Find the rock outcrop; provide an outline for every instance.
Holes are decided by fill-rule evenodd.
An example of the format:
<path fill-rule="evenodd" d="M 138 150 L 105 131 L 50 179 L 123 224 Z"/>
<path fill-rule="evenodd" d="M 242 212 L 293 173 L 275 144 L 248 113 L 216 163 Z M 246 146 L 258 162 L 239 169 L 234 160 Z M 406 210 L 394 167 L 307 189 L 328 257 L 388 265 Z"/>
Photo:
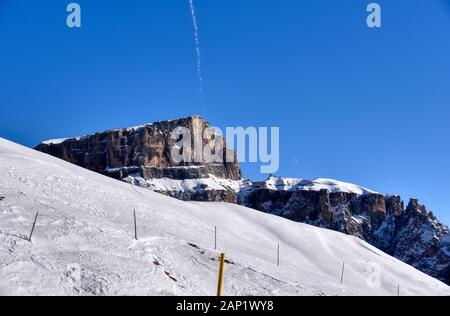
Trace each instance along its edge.
<path fill-rule="evenodd" d="M 432 212 L 428 212 L 425 206 L 419 204 L 418 199 L 411 199 L 405 209 L 398 212 L 396 207 L 390 210 L 389 214 L 385 221 L 375 230 L 371 240 L 372 244 L 399 259 L 436 278 L 450 285 L 450 237 L 449 228 L 436 219 Z"/>
<path fill-rule="evenodd" d="M 212 175 L 215 179 L 227 179 L 239 181 L 242 177 L 236 155 L 228 149 L 225 140 L 220 137 L 215 141 L 222 143 L 222 162 L 205 163 L 194 154 L 190 155 L 190 161 L 176 162 L 173 157 L 172 150 L 179 140 L 171 134 L 177 128 L 182 127 L 188 129 L 191 136 L 191 152 L 194 153 L 195 140 L 200 139 L 201 149 L 211 141 L 203 137 L 205 130 L 210 127 L 206 121 L 197 115 L 188 117 L 174 120 L 157 122 L 135 127 L 116 129 L 85 136 L 46 141 L 39 144 L 35 149 L 65 160 L 80 166 L 120 180 L 138 178 L 148 181 L 165 178 L 183 181 L 187 179 L 203 179 L 208 178 Z M 185 199 L 223 201 L 237 203 L 237 198 L 234 190 L 216 185 L 212 188 L 203 182 L 203 186 L 182 194 L 162 190 L 158 192 Z M 227 159 L 230 155 L 234 159 Z"/>

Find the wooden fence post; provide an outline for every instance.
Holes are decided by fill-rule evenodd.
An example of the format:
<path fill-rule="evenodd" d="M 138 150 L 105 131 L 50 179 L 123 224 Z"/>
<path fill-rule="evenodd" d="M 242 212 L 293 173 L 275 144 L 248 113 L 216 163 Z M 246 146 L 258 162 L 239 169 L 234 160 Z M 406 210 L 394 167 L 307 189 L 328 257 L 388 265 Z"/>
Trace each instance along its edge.
<path fill-rule="evenodd" d="M 134 222 L 135 236 L 135 240 L 138 240 L 137 231 L 137 226 L 136 213 L 135 209 L 133 210 L 134 216 Z"/>
<path fill-rule="evenodd" d="M 34 220 L 31 232 L 28 240 L 31 242 L 32 235 L 34 231 L 37 220 L 39 213 L 40 212 L 37 212 Z"/>
<path fill-rule="evenodd" d="M 345 262 L 344 260 L 342 268 L 341 277 L 340 283 L 343 284 L 344 273 L 345 269 Z"/>
<path fill-rule="evenodd" d="M 278 242 L 277 253 L 277 266 L 280 266 L 280 245 Z"/>
<path fill-rule="evenodd" d="M 218 280 L 217 295 L 218 297 L 221 296 L 222 292 L 223 278 L 224 268 L 225 254 L 223 253 L 221 253 L 220 260 L 219 273 Z"/>

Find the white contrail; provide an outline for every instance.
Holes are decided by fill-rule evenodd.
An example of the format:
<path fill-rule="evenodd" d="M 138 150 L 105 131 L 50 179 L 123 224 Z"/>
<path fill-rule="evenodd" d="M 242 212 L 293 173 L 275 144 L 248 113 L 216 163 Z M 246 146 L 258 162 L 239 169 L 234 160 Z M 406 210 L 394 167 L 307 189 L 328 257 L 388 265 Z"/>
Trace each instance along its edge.
<path fill-rule="evenodd" d="M 194 32 L 194 37 L 196 49 L 197 59 L 197 73 L 200 86 L 199 86 L 201 97 L 201 103 L 203 103 L 204 94 L 203 85 L 203 79 L 201 69 L 201 56 L 200 45 L 198 27 L 193 0 L 189 0 L 190 8 L 192 17 Z"/>

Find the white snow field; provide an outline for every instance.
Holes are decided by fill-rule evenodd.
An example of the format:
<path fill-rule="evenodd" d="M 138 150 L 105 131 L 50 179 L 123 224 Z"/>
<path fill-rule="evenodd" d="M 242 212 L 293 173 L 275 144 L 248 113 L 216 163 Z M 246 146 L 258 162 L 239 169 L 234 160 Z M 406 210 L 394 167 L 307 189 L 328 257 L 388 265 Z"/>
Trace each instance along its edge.
<path fill-rule="evenodd" d="M 449 287 L 382 252 L 355 237 L 298 223 L 243 207 L 224 203 L 183 202 L 94 173 L 66 162 L 0 138 L 0 197 L 5 197 L 0 203 L 0 294 L 5 295 L 214 295 L 216 291 L 219 253 L 223 251 L 229 261 L 225 267 L 223 295 L 396 295 L 400 284 L 400 295 L 450 295 Z M 139 240 L 134 241 L 133 209 L 136 209 Z M 36 212 L 40 213 L 31 242 L 27 241 Z M 218 250 L 214 250 L 214 225 L 218 230 Z M 281 262 L 277 267 L 277 247 L 280 243 Z M 344 283 L 340 283 L 343 260 L 345 264 Z"/>

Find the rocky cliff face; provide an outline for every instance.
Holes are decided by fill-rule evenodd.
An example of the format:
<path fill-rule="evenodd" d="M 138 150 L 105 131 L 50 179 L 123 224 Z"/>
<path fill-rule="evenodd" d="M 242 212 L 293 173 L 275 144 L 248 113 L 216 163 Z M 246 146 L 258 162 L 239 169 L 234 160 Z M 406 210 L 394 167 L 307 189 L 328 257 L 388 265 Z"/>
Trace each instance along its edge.
<path fill-rule="evenodd" d="M 223 140 L 223 163 L 197 163 L 193 160 L 181 163 L 177 163 L 172 160 L 171 151 L 177 140 L 171 139 L 170 134 L 178 126 L 186 127 L 194 135 L 201 134 L 210 125 L 200 117 L 193 116 L 181 119 L 154 123 L 131 128 L 118 129 L 81 137 L 48 141 L 39 144 L 36 149 L 105 175 L 183 200 L 210 201 L 223 201 L 242 204 L 255 209 L 297 221 L 335 230 L 356 236 L 367 241 L 382 250 L 430 275 L 450 284 L 450 235 L 448 227 L 442 224 L 415 199 L 411 200 L 406 207 L 399 196 L 381 194 L 355 185 L 327 179 L 306 180 L 275 177 L 270 177 L 266 181 L 254 183 L 242 180 L 241 172 L 234 153 L 231 153 L 235 162 L 226 162 L 227 148 Z"/>
<path fill-rule="evenodd" d="M 419 204 L 417 199 L 411 199 L 405 209 L 398 213 L 391 212 L 382 224 L 378 226 L 371 237 L 371 242 L 377 247 L 424 272 L 450 285 L 450 235 L 448 227 L 437 220 L 433 213 L 427 211 L 425 206 Z"/>
<path fill-rule="evenodd" d="M 120 180 L 128 179 L 131 183 L 139 178 L 140 182 L 164 178 L 183 181 L 187 179 L 204 179 L 212 176 L 217 179 L 241 180 L 241 173 L 235 153 L 231 153 L 235 160 L 228 162 L 226 158 L 230 153 L 223 138 L 217 139 L 223 144 L 222 163 L 218 162 L 206 163 L 200 162 L 193 153 L 190 161 L 176 162 L 172 156 L 172 150 L 179 140 L 170 136 L 176 128 L 182 127 L 187 128 L 192 136 L 191 151 L 194 152 L 195 140 L 199 137 L 202 148 L 210 142 L 202 137 L 205 130 L 210 126 L 205 120 L 197 116 L 192 116 L 175 120 L 158 122 L 135 127 L 111 130 L 81 137 L 45 141 L 38 145 L 35 149 L 49 154 L 83 167 Z M 164 190 L 156 191 L 180 198 L 235 202 L 237 198 L 235 192 L 226 187 L 217 185 L 212 188 L 208 187 L 208 183 L 203 183 L 203 186 L 181 194 Z"/>
<path fill-rule="evenodd" d="M 338 181 L 317 179 L 309 182 L 319 186 L 313 190 L 305 184 L 309 181 L 297 180 L 297 184 L 292 185 L 293 178 L 288 181 L 282 178 L 269 178 L 266 182 L 253 185 L 243 203 L 250 207 L 264 212 L 278 215 L 296 221 L 335 230 L 356 236 L 367 241 L 387 253 L 450 285 L 450 237 L 449 228 L 438 221 L 431 212 L 427 211 L 425 207 L 419 204 L 417 199 L 411 199 L 406 208 L 400 197 L 391 195 L 384 196 L 378 193 L 365 190 L 360 190 L 356 187 L 349 190 L 345 183 L 340 185 Z M 278 185 L 274 186 L 269 183 L 282 183 L 291 182 L 291 186 Z M 335 182 L 337 186 L 324 187 L 323 183 Z"/>

